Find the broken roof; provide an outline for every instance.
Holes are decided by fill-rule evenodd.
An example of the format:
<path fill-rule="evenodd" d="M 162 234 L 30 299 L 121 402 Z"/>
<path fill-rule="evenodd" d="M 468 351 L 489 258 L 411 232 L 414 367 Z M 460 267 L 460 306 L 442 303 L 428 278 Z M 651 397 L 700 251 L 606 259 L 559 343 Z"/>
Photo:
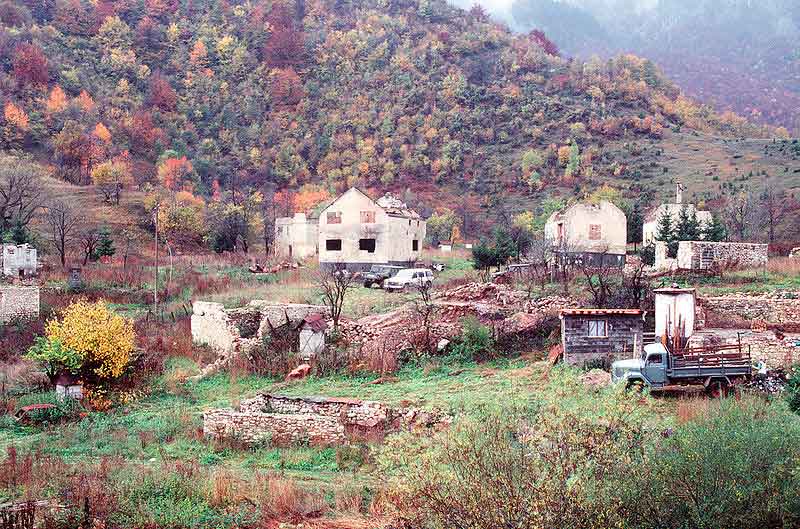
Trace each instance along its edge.
<path fill-rule="evenodd" d="M 593 308 L 577 308 L 573 309 L 563 309 L 560 314 L 563 316 L 566 315 L 643 315 L 645 312 L 639 309 L 615 309 Z"/>
<path fill-rule="evenodd" d="M 327 327 L 327 323 L 323 315 L 318 313 L 313 313 L 315 314 L 310 314 L 304 318 L 304 322 L 315 332 L 320 332 L 324 331 Z"/>

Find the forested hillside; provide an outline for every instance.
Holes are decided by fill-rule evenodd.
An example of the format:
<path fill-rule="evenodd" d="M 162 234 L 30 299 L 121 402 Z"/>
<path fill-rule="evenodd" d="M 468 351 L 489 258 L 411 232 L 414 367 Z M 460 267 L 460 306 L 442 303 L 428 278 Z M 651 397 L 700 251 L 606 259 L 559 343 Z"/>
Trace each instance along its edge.
<path fill-rule="evenodd" d="M 585 192 L 612 180 L 630 196 L 646 190 L 641 171 L 632 169 L 645 144 L 658 153 L 663 137 L 697 131 L 716 135 L 766 137 L 782 132 L 753 125 L 730 113 L 718 115 L 684 97 L 652 62 L 628 55 L 604 62 L 567 60 L 541 31 L 520 36 L 491 21 L 479 7 L 466 12 L 438 0 L 312 0 L 247 2 L 152 0 L 29 0 L 0 3 L 0 96 L 2 149 L 27 151 L 57 177 L 77 185 L 94 184 L 107 203 L 116 204 L 124 192 L 138 186 L 147 193 L 146 209 L 160 203 L 166 235 L 179 242 L 206 242 L 212 225 L 219 227 L 211 245 L 220 250 L 236 245 L 237 233 L 277 191 L 279 210 L 303 209 L 351 185 L 401 192 L 414 205 L 416 195 L 448 197 L 481 204 L 503 197 Z M 654 161 L 649 170 L 662 171 Z"/>

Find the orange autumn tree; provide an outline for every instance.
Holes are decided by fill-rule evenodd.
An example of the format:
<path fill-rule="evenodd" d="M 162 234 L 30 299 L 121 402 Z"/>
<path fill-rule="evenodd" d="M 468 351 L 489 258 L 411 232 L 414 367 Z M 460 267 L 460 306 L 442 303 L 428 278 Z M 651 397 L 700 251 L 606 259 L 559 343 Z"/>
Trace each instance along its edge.
<path fill-rule="evenodd" d="M 92 135 L 103 143 L 107 145 L 111 143 L 112 136 L 110 132 L 106 126 L 102 122 L 98 122 L 93 130 Z"/>
<path fill-rule="evenodd" d="M 45 109 L 48 115 L 56 114 L 65 110 L 67 106 L 67 97 L 64 91 L 59 85 L 55 85 L 50 92 L 45 104 Z"/>
<path fill-rule="evenodd" d="M 186 184 L 191 184 L 194 170 L 192 165 L 185 155 L 179 158 L 175 157 L 166 158 L 158 167 L 157 174 L 159 183 L 165 188 L 174 191 L 184 188 Z"/>
<path fill-rule="evenodd" d="M 4 125 L 0 131 L 2 134 L 2 144 L 4 147 L 15 148 L 20 146 L 23 142 L 25 134 L 29 127 L 29 119 L 27 113 L 20 107 L 8 101 L 3 110 Z"/>
<path fill-rule="evenodd" d="M 318 185 L 306 184 L 293 196 L 293 204 L 294 212 L 306 212 L 315 208 L 320 204 L 330 199 L 331 195 L 326 188 Z"/>

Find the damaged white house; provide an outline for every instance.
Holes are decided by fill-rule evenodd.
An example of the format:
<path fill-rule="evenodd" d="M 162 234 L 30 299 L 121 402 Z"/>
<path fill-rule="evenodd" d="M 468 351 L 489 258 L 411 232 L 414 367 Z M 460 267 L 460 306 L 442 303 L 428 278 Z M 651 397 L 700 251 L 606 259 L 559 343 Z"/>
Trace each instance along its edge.
<path fill-rule="evenodd" d="M 685 208 L 689 215 L 694 214 L 700 225 L 705 225 L 712 222 L 712 216 L 711 212 L 698 210 L 693 204 L 682 202 L 682 193 L 684 189 L 682 183 L 677 183 L 676 188 L 675 203 L 663 203 L 645 216 L 643 227 L 643 244 L 647 245 L 655 242 L 659 227 L 659 220 L 665 215 L 670 216 L 673 227 L 678 224 L 680 212 Z"/>
<path fill-rule="evenodd" d="M 319 220 L 319 265 L 329 267 L 341 265 L 354 270 L 366 268 L 373 264 L 411 265 L 420 258 L 422 245 L 426 234 L 426 223 L 419 214 L 409 208 L 401 201 L 388 193 L 376 201 L 357 188 L 351 188 L 322 211 Z"/>

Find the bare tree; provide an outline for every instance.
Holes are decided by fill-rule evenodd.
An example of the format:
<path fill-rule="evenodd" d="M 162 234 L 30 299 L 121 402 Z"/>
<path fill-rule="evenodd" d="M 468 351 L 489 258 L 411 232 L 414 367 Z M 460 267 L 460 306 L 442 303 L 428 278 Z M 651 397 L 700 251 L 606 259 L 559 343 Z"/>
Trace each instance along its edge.
<path fill-rule="evenodd" d="M 44 204 L 44 190 L 41 177 L 42 171 L 41 167 L 33 161 L 15 156 L 0 154 L 0 221 L 3 233 L 15 225 L 27 226 Z"/>
<path fill-rule="evenodd" d="M 739 241 L 744 241 L 754 225 L 754 220 L 755 209 L 753 196 L 748 193 L 742 192 L 730 198 L 725 211 L 728 223 Z"/>
<path fill-rule="evenodd" d="M 622 283 L 624 294 L 624 300 L 625 308 L 644 308 L 652 291 L 650 281 L 645 272 L 646 265 L 640 262 L 636 267 L 623 273 Z"/>
<path fill-rule="evenodd" d="M 262 192 L 263 196 L 262 209 L 263 239 L 265 250 L 265 259 L 269 259 L 275 240 L 275 231 L 277 212 L 276 195 L 273 184 L 268 183 L 264 185 Z"/>
<path fill-rule="evenodd" d="M 763 220 L 763 224 L 767 226 L 768 242 L 772 243 L 775 239 L 775 229 L 782 221 L 789 209 L 789 201 L 784 189 L 777 190 L 771 186 L 767 186 L 759 197 L 760 213 Z"/>
<path fill-rule="evenodd" d="M 437 308 L 433 301 L 433 297 L 432 284 L 426 282 L 416 285 L 416 289 L 418 293 L 413 305 L 419 321 L 421 331 L 420 342 L 417 346 L 425 353 L 429 355 L 433 354 L 435 347 L 433 343 L 432 328 L 436 316 Z"/>
<path fill-rule="evenodd" d="M 619 271 L 615 266 L 611 264 L 607 251 L 604 250 L 592 256 L 583 258 L 580 262 L 579 267 L 586 280 L 586 288 L 592 297 L 595 307 L 600 308 L 606 308 L 612 296 L 614 287 L 613 278 Z"/>
<path fill-rule="evenodd" d="M 46 209 L 45 217 L 49 230 L 49 234 L 54 248 L 59 256 L 62 267 L 66 266 L 66 255 L 69 245 L 73 243 L 78 233 L 82 218 L 77 209 L 68 203 L 60 200 L 56 200 L 49 204 Z"/>
<path fill-rule="evenodd" d="M 80 242 L 82 246 L 84 255 L 83 264 L 85 266 L 95 253 L 100 240 L 100 232 L 95 228 L 91 227 L 87 227 L 80 233 Z"/>
<path fill-rule="evenodd" d="M 551 267 L 554 255 L 553 248 L 553 242 L 545 238 L 533 238 L 530 243 L 526 252 L 522 255 L 520 260 L 527 264 L 521 274 L 521 278 L 526 288 L 530 300 L 534 288 L 537 284 L 543 291 L 549 279 Z"/>
<path fill-rule="evenodd" d="M 330 311 L 331 317 L 333 321 L 334 330 L 338 332 L 339 326 L 339 322 L 342 312 L 343 305 L 347 294 L 350 289 L 357 285 L 357 275 L 348 271 L 344 265 L 335 265 L 329 268 L 320 268 L 316 275 L 315 280 L 316 286 L 321 292 L 323 297 L 323 301 Z"/>

